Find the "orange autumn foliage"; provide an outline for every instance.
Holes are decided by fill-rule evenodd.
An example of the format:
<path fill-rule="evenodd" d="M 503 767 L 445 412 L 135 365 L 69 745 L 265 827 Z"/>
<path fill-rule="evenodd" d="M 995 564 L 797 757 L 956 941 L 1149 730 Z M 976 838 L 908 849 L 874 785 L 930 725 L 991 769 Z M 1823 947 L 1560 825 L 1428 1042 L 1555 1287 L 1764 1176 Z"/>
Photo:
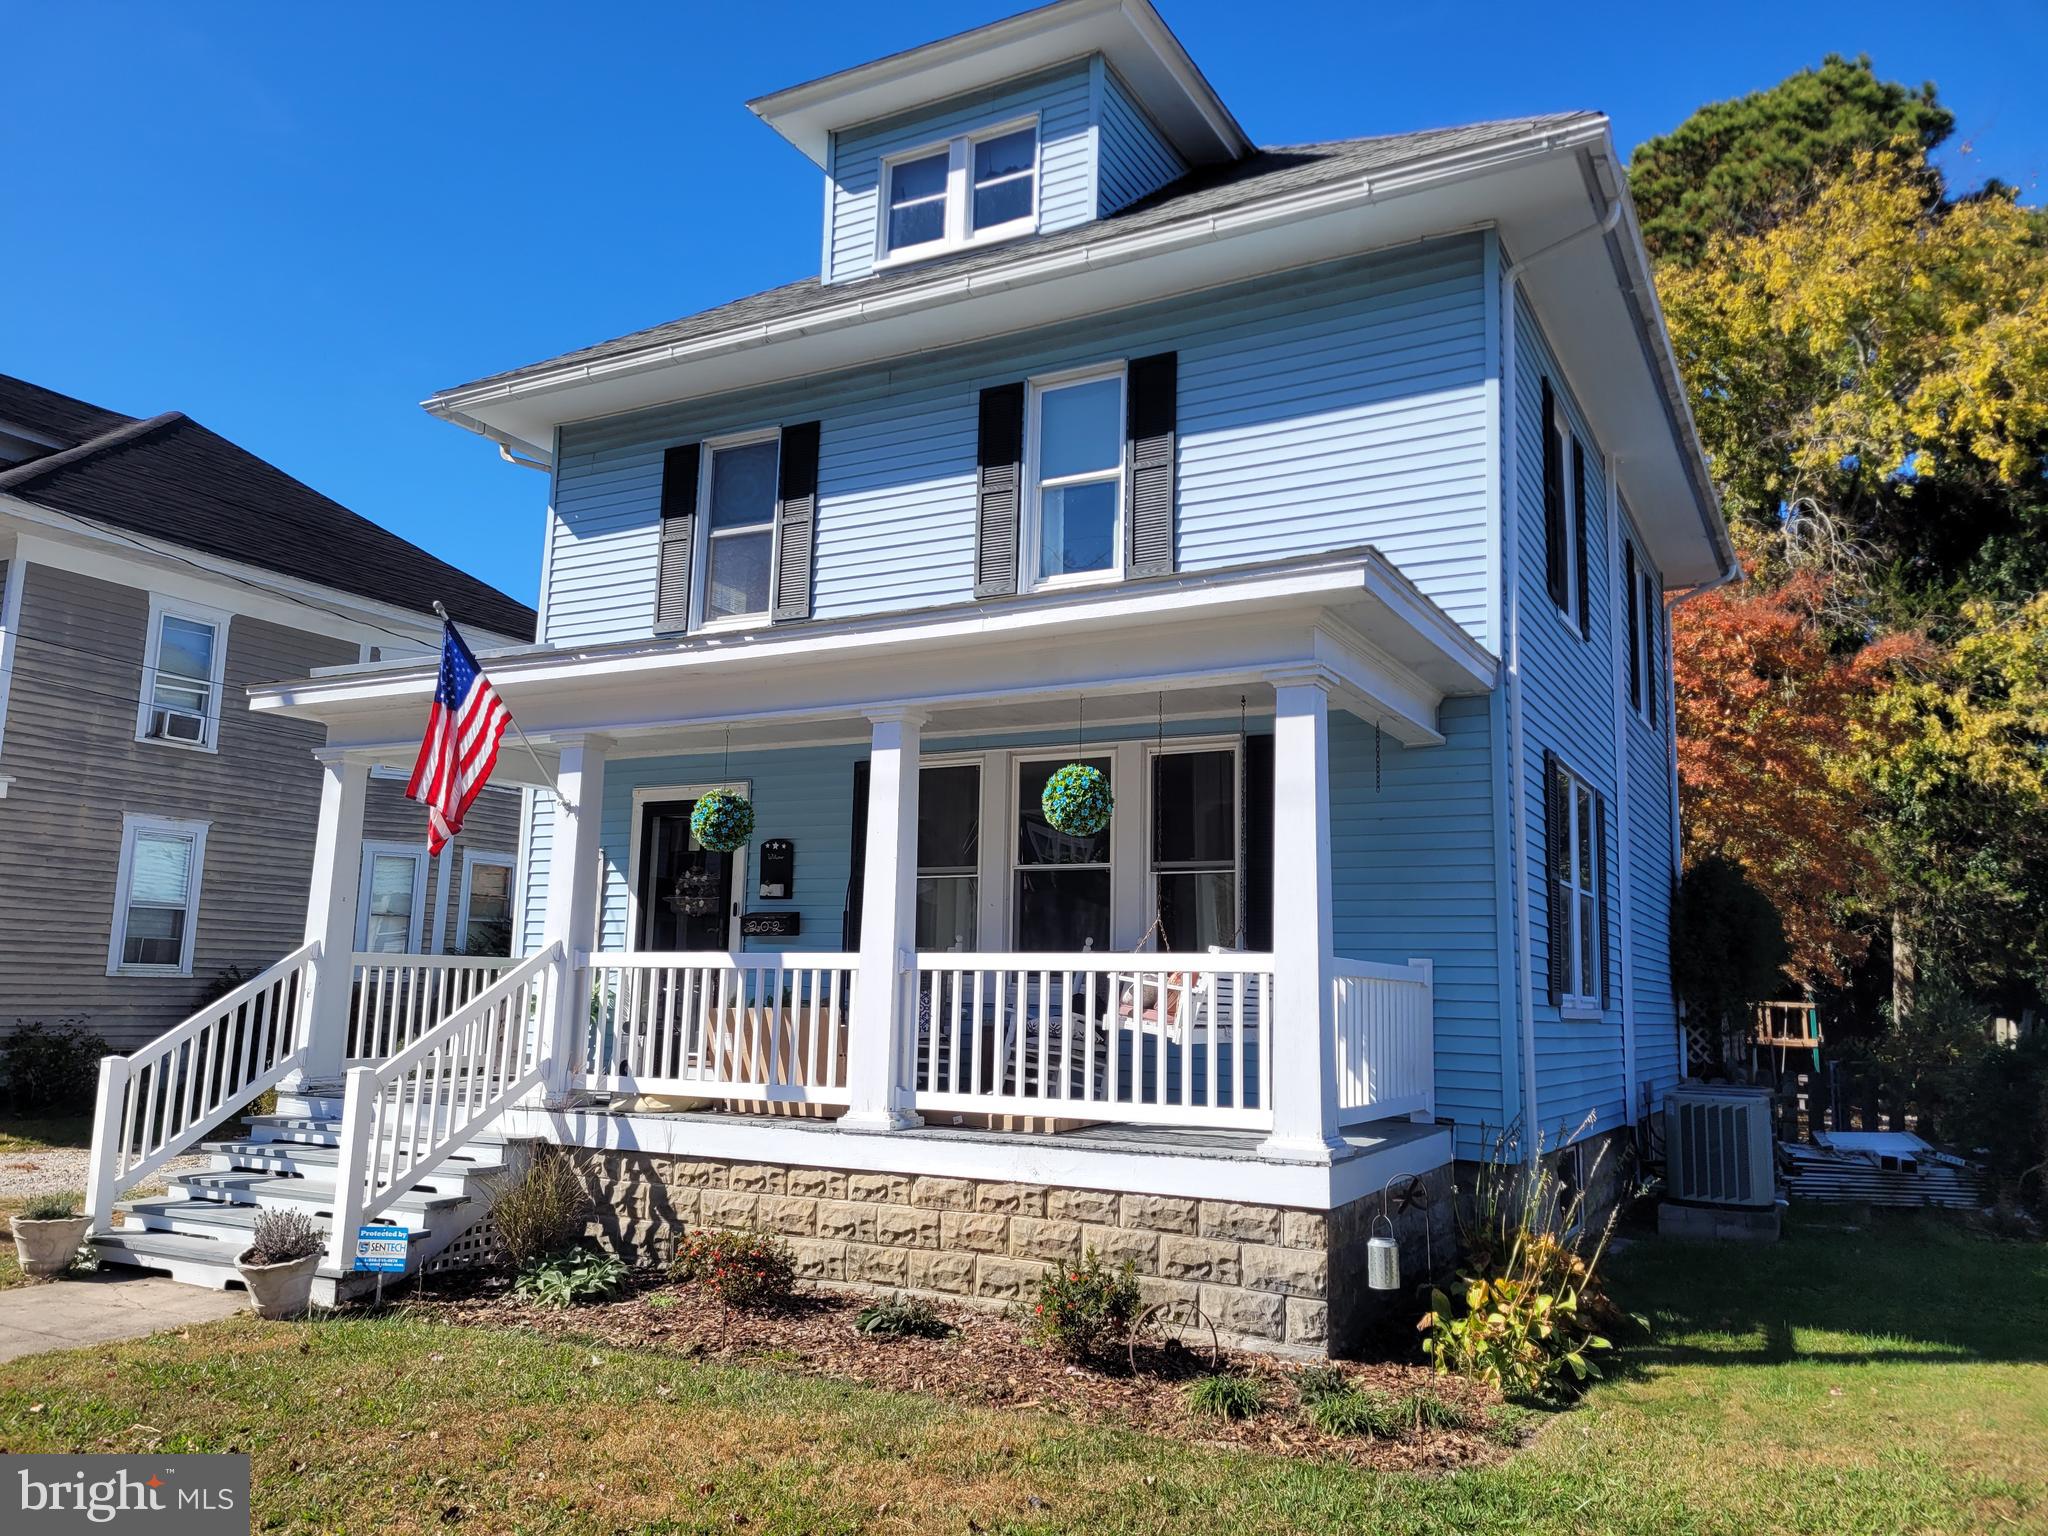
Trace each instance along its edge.
<path fill-rule="evenodd" d="M 1808 571 L 1766 590 L 1741 585 L 1704 594 L 1671 614 L 1683 831 L 1687 861 L 1715 853 L 1734 859 L 1779 909 L 1791 950 L 1791 970 L 1802 979 L 1839 979 L 1865 943 L 1845 922 L 1849 909 L 1880 904 L 1882 873 L 1875 852 L 1860 833 L 1874 805 L 1866 776 L 1856 770 L 1856 755 L 1870 746 L 1865 705 L 1897 668 L 1918 656 L 1923 644 L 1914 634 L 1883 635 L 1847 654 L 1833 654 L 1816 613 L 1825 593 L 1819 577 Z"/>

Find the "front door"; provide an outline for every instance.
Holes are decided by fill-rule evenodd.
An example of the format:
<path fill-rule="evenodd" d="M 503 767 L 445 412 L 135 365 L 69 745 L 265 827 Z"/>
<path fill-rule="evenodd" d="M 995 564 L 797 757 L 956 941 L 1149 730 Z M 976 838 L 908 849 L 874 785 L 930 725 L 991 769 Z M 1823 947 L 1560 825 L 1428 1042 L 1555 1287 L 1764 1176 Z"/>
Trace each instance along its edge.
<path fill-rule="evenodd" d="M 636 947 L 643 951 L 729 951 L 732 947 L 734 911 L 734 868 L 737 855 L 710 851 L 699 846 L 689 832 L 695 799 L 650 802 L 643 806 L 637 899 L 639 919 Z"/>

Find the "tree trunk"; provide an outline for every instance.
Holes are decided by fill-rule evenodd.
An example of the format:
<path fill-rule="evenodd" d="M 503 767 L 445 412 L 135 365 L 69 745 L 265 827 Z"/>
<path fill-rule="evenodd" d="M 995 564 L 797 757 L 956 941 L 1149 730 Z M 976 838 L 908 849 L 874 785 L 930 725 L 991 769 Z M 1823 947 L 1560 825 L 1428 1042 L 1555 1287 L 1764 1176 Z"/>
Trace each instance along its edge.
<path fill-rule="evenodd" d="M 1896 1026 L 1909 1018 L 1915 1006 L 1917 986 L 1917 955 L 1909 918 L 1903 910 L 1895 910 L 1892 920 L 1892 993 L 1893 1021 Z"/>

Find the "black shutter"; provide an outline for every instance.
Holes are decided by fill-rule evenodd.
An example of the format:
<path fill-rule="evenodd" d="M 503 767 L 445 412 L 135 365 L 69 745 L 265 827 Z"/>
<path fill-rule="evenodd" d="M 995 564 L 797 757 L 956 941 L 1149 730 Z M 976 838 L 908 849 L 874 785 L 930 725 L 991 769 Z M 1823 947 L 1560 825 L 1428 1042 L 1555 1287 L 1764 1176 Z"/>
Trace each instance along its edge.
<path fill-rule="evenodd" d="M 1022 382 L 986 388 L 980 393 L 979 418 L 975 596 L 986 597 L 1013 594 L 1018 591 L 1018 554 L 1025 388 Z"/>
<path fill-rule="evenodd" d="M 1578 622 L 1582 636 L 1590 636 L 1590 570 L 1584 448 L 1575 434 L 1572 439 L 1572 496 L 1577 577 Z"/>
<path fill-rule="evenodd" d="M 1254 952 L 1270 952 L 1273 944 L 1274 849 L 1274 738 L 1270 735 L 1254 735 L 1244 738 L 1241 844 L 1244 877 L 1239 906 L 1243 949 Z"/>
<path fill-rule="evenodd" d="M 1560 893 L 1570 860 L 1568 787 L 1562 764 L 1553 752 L 1544 751 L 1545 846 L 1544 864 L 1548 935 L 1548 989 L 1551 1006 L 1561 1005 L 1568 977 L 1569 914 Z"/>
<path fill-rule="evenodd" d="M 776 621 L 807 619 L 810 615 L 820 430 L 816 421 L 785 426 L 781 433 L 776 521 L 776 567 L 772 619 Z"/>
<path fill-rule="evenodd" d="M 850 869 L 842 926 L 842 951 L 856 951 L 860 942 L 864 894 L 865 859 L 867 838 L 870 763 L 865 759 L 854 763 L 851 826 L 851 850 Z"/>
<path fill-rule="evenodd" d="M 1132 360 L 1127 369 L 1126 503 L 1128 510 L 1127 575 L 1171 573 L 1175 562 L 1175 476 L 1177 425 L 1177 354 L 1169 352 Z"/>
<path fill-rule="evenodd" d="M 1596 793 L 1594 797 L 1594 853 L 1596 865 L 1599 982 L 1598 993 L 1603 1009 L 1611 1006 L 1612 999 L 1609 934 L 1609 917 L 1606 803 L 1605 795 Z"/>
<path fill-rule="evenodd" d="M 1641 593 L 1632 543 L 1624 539 L 1625 583 L 1627 595 L 1627 635 L 1629 650 L 1629 683 L 1631 708 L 1640 709 L 1643 696 L 1643 649 L 1641 641 Z"/>
<path fill-rule="evenodd" d="M 1568 578 L 1560 446 L 1555 428 L 1556 401 L 1550 381 L 1545 376 L 1541 381 L 1541 411 L 1543 495 L 1547 589 L 1559 608 L 1568 607 Z"/>
<path fill-rule="evenodd" d="M 1664 665 L 1662 637 L 1662 608 L 1653 578 L 1646 572 L 1643 578 L 1643 600 L 1645 607 L 1648 644 L 1647 683 L 1648 714 L 1653 725 L 1659 721 L 1659 681 Z"/>
<path fill-rule="evenodd" d="M 660 535 L 655 629 L 658 633 L 684 630 L 689 626 L 691 605 L 691 570 L 694 548 L 700 465 L 700 445 L 694 443 L 671 447 L 664 453 L 660 507 Z"/>

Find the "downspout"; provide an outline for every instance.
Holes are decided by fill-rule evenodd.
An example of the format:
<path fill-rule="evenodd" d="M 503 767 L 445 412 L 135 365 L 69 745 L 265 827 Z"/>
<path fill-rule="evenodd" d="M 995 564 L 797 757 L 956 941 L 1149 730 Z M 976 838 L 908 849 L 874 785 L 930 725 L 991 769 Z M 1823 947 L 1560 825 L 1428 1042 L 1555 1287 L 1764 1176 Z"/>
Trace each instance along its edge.
<path fill-rule="evenodd" d="M 1510 798 L 1515 860 L 1511 889 L 1517 933 L 1518 989 L 1517 1003 L 1522 1065 L 1522 1161 L 1534 1165 L 1541 1153 L 1529 879 L 1529 847 L 1521 677 L 1519 551 L 1521 531 L 1518 486 L 1519 430 L 1515 373 L 1516 292 L 1527 267 L 1589 236 L 1605 237 L 1618 223 L 1623 205 L 1619 198 L 1611 200 L 1603 218 L 1548 244 L 1520 260 L 1507 262 L 1502 270 L 1503 397 L 1514 429 L 1503 433 L 1507 455 L 1497 471 L 1504 476 L 1503 579 L 1507 594 L 1506 682 L 1511 782 Z"/>

